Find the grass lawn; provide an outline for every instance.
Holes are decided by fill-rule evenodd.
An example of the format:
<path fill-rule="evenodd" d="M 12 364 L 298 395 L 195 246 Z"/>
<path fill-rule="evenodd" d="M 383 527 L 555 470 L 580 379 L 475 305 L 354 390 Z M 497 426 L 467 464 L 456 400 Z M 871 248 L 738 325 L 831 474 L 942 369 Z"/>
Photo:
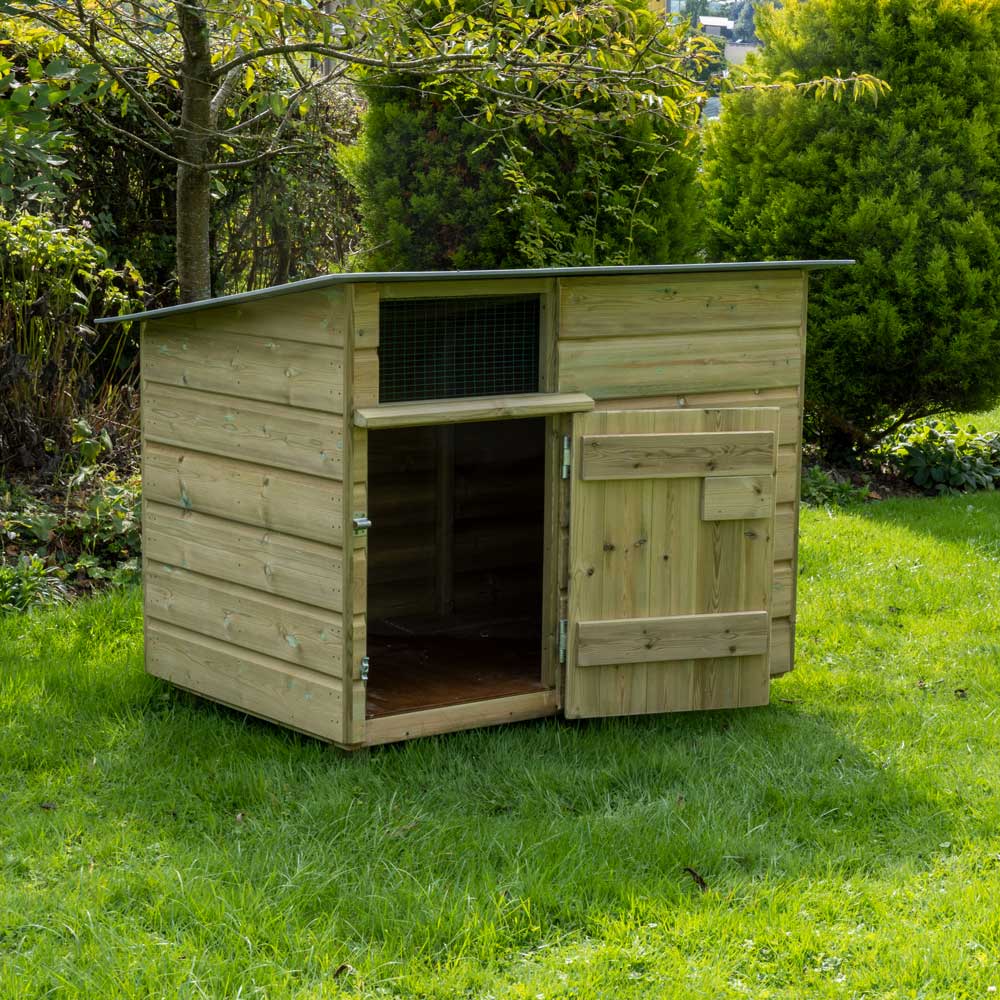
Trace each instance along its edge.
<path fill-rule="evenodd" d="M 967 497 L 887 502 L 846 513 L 805 512 L 803 528 L 798 670 L 776 684 L 770 709 L 581 724 L 548 721 L 432 739 L 351 756 L 175 692 L 141 673 L 139 600 L 135 592 L 108 596 L 77 607 L 0 621 L 0 998 L 428 997 L 433 998 L 990 997 L 1000 975 L 1000 493 Z M 685 867 L 705 878 L 703 892 Z"/>
<path fill-rule="evenodd" d="M 975 413 L 961 414 L 952 418 L 958 423 L 963 426 L 969 423 L 974 424 L 981 432 L 1000 431 L 1000 406 L 999 406 L 990 411 Z"/>

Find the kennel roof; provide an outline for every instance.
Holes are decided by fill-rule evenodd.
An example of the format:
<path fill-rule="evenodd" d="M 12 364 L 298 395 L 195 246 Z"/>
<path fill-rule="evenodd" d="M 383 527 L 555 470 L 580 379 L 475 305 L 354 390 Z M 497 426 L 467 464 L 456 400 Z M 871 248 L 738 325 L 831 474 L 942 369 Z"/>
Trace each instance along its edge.
<path fill-rule="evenodd" d="M 319 289 L 340 284 L 383 282 L 426 282 L 486 279 L 546 278 L 645 275 L 748 271 L 789 270 L 818 270 L 855 264 L 853 259 L 809 260 L 613 266 L 564 267 L 457 271 L 371 272 L 330 274 L 251 291 L 238 293 L 119 316 L 111 316 L 96 320 L 100 324 L 137 320 L 141 321 L 254 301 Z"/>

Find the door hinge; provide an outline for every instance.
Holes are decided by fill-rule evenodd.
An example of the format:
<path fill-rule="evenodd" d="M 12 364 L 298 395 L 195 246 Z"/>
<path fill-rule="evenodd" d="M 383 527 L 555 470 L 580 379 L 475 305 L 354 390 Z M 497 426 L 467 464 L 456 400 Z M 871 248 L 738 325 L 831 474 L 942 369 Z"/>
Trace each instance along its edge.
<path fill-rule="evenodd" d="M 363 536 L 367 534 L 368 529 L 372 527 L 372 521 L 365 515 L 361 514 L 353 516 L 353 528 L 355 536 Z"/>
<path fill-rule="evenodd" d="M 565 480 L 569 479 L 571 467 L 571 460 L 570 439 L 569 435 L 564 435 L 563 439 L 562 450 L 561 478 Z"/>
<path fill-rule="evenodd" d="M 368 682 L 370 661 L 368 656 L 366 655 L 361 658 L 360 665 L 360 679 L 364 682 Z"/>
<path fill-rule="evenodd" d="M 558 635 L 558 655 L 559 663 L 565 664 L 567 656 L 567 645 L 568 623 L 566 619 L 559 620 Z"/>

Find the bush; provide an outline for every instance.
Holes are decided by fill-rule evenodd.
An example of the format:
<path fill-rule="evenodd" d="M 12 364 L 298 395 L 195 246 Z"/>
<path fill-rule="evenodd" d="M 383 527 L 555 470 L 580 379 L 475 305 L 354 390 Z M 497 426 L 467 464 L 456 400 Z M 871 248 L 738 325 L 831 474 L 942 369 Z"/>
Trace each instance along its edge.
<path fill-rule="evenodd" d="M 128 345 L 131 334 L 117 326 L 107 333 L 98 333 L 92 324 L 94 317 L 142 309 L 142 284 L 138 273 L 128 265 L 118 270 L 106 267 L 106 253 L 90 239 L 86 227 L 59 225 L 50 217 L 23 214 L 10 221 L 0 219 L 0 468 L 54 468 L 72 445 L 73 419 L 82 415 L 122 378 L 121 363 L 135 348 Z"/>
<path fill-rule="evenodd" d="M 25 611 L 35 606 L 56 604 L 65 600 L 66 588 L 61 579 L 57 567 L 47 565 L 37 555 L 22 556 L 11 563 L 0 561 L 0 614 Z"/>
<path fill-rule="evenodd" d="M 518 266 L 511 218 L 497 213 L 509 197 L 495 153 L 481 147 L 485 137 L 480 125 L 456 106 L 430 94 L 405 94 L 388 87 L 368 90 L 369 105 L 359 143 L 342 151 L 341 163 L 359 193 L 364 230 L 368 246 L 363 266 L 376 271 L 439 269 L 471 269 Z"/>
<path fill-rule="evenodd" d="M 643 263 L 689 259 L 701 248 L 695 157 L 684 150 L 696 127 L 695 87 L 678 84 L 677 120 L 669 123 L 653 116 L 623 115 L 603 92 L 599 81 L 558 97 L 558 87 L 543 86 L 537 96 L 546 113 L 526 113 L 520 102 L 506 100 L 496 89 L 515 85 L 503 75 L 479 93 L 429 79 L 368 77 L 364 88 L 369 104 L 360 145 L 343 153 L 343 162 L 359 192 L 368 250 L 366 266 L 376 270 L 460 269 Z M 555 4 L 532 0 L 523 9 L 527 18 L 560 10 L 565 14 L 565 35 L 548 37 L 547 45 L 575 45 L 602 21 L 600 12 L 559 0 Z M 618 0 L 613 9 L 635 27 L 641 53 L 651 48 L 667 26 L 640 0 Z M 710 59 L 703 46 L 694 46 L 693 67 Z M 640 65 L 646 56 L 629 48 L 629 59 Z"/>
<path fill-rule="evenodd" d="M 360 195 L 364 227 L 370 247 L 365 265 L 374 270 L 463 269 L 604 264 L 653 263 L 690 259 L 699 246 L 694 158 L 680 152 L 682 130 L 637 122 L 581 128 L 577 136 L 542 135 L 520 124 L 487 117 L 474 105 L 457 106 L 431 93 L 404 95 L 380 89 L 372 91 L 361 143 L 343 154 L 343 162 Z"/>
<path fill-rule="evenodd" d="M 758 10 L 758 31 L 765 44 L 757 69 L 767 80 L 810 80 L 849 69 L 876 75 L 892 86 L 882 100 L 836 101 L 781 91 L 736 93 L 725 100 L 721 121 L 709 130 L 705 170 L 712 255 L 729 259 L 858 258 L 857 266 L 815 274 L 811 285 L 806 393 L 807 425 L 829 455 L 868 450 L 895 424 L 942 411 L 987 409 L 1000 392 L 1000 7 L 994 0 L 792 0 L 783 7 Z"/>
<path fill-rule="evenodd" d="M 10 605 L 43 603 L 53 596 L 86 591 L 100 585 L 119 585 L 138 581 L 140 574 L 141 525 L 141 488 L 138 474 L 122 477 L 110 467 L 82 466 L 57 484 L 41 487 L 36 483 L 15 483 L 0 481 L 0 561 L 5 567 L 5 580 L 18 599 L 9 598 Z"/>
<path fill-rule="evenodd" d="M 925 490 L 938 493 L 957 493 L 985 489 L 993 490 L 1000 481 L 1000 432 L 982 434 L 972 425 L 961 427 L 952 422 L 936 419 L 907 423 L 883 444 L 882 453 L 897 472 Z"/>
<path fill-rule="evenodd" d="M 808 506 L 839 507 L 847 507 L 863 502 L 868 496 L 868 486 L 855 486 L 851 481 L 818 465 L 812 465 L 803 469 L 800 492 L 801 501 Z"/>

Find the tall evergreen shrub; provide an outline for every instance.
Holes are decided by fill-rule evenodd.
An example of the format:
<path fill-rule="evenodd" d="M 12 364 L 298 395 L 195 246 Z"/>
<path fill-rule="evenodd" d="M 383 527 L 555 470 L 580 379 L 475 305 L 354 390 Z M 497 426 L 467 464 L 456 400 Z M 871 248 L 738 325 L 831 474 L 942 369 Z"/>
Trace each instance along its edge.
<path fill-rule="evenodd" d="M 612 263 L 649 263 L 690 259 L 700 245 L 695 143 L 691 143 L 690 121 L 669 125 L 651 119 L 609 122 L 582 115 L 570 131 L 559 132 L 503 118 L 501 112 L 488 116 L 474 100 L 456 101 L 434 88 L 422 90 L 405 81 L 369 78 L 365 88 L 368 107 L 361 143 L 345 151 L 344 162 L 359 193 L 368 251 L 364 266 L 380 270 L 448 269 Z M 644 10 L 644 4 L 628 1 L 628 5 Z"/>
<path fill-rule="evenodd" d="M 730 259 L 857 258 L 855 267 L 815 274 L 812 282 L 806 395 L 809 425 L 822 444 L 834 451 L 866 449 L 892 424 L 948 409 L 972 410 L 989 406 L 1000 393 L 1000 5 L 993 0 L 792 0 L 782 8 L 758 11 L 758 30 L 766 48 L 757 65 L 766 79 L 810 80 L 848 70 L 872 73 L 891 84 L 891 93 L 877 102 L 821 99 L 784 91 L 738 93 L 725 100 L 722 118 L 709 132 L 705 168 L 711 256 Z"/>
<path fill-rule="evenodd" d="M 360 195 L 362 223 L 367 249 L 363 266 L 371 270 L 476 269 L 518 265 L 510 216 L 499 211 L 509 197 L 496 149 L 484 147 L 486 121 L 478 121 L 475 108 L 464 109 L 434 93 L 416 93 L 388 86 L 367 87 L 368 106 L 359 143 L 344 150 L 343 163 Z"/>

